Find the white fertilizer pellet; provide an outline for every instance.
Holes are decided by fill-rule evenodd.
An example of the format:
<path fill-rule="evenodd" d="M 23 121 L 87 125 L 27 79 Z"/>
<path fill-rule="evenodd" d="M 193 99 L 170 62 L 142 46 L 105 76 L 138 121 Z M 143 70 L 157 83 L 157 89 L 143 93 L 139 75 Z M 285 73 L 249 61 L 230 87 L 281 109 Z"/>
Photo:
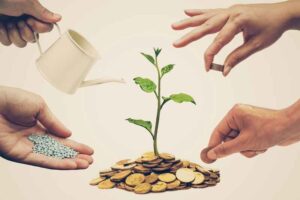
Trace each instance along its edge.
<path fill-rule="evenodd" d="M 47 135 L 41 135 L 33 134 L 28 136 L 28 139 L 34 144 L 33 148 L 33 152 L 39 154 L 60 159 L 73 158 L 77 156 L 78 154 L 78 152 L 77 152 L 71 148 L 64 145 L 60 143 L 51 137 Z"/>

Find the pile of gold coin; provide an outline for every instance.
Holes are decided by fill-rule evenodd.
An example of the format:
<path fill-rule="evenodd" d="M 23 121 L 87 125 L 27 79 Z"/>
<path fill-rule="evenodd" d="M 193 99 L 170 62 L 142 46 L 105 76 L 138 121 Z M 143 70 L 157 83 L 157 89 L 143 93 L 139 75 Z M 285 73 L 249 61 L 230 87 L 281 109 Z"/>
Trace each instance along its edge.
<path fill-rule="evenodd" d="M 154 193 L 161 192 L 179 190 L 194 188 L 204 188 L 214 186 L 220 182 L 220 174 L 219 170 L 205 168 L 195 163 L 184 160 L 176 159 L 173 155 L 166 153 L 162 153 L 157 156 L 152 152 L 148 152 L 143 154 L 140 158 L 133 160 L 127 159 L 119 161 L 109 169 L 100 171 L 99 177 L 90 181 L 90 185 L 96 186 L 100 189 L 109 189 L 116 188 L 136 193 L 137 194 L 144 194 L 152 192 Z"/>

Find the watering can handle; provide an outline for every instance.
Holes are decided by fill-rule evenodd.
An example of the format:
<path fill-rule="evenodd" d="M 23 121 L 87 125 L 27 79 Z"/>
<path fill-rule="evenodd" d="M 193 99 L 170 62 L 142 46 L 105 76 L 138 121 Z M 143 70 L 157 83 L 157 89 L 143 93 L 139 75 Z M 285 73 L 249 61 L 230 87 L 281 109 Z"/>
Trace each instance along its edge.
<path fill-rule="evenodd" d="M 37 44 L 38 48 L 39 51 L 42 56 L 43 53 L 42 49 L 39 39 L 39 33 L 35 32 L 34 33 L 34 38 Z M 56 23 L 54 23 L 54 25 L 58 31 L 60 37 L 62 35 L 61 30 L 58 24 Z"/>

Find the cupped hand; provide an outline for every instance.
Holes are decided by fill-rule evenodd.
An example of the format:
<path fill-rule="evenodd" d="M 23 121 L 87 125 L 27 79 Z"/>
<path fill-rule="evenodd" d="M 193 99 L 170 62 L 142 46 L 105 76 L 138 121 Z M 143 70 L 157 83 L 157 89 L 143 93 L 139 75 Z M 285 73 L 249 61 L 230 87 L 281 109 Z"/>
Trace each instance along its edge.
<path fill-rule="evenodd" d="M 300 141 L 299 118 L 297 123 L 291 118 L 289 113 L 299 113 L 300 109 L 291 111 L 286 109 L 280 110 L 273 110 L 256 107 L 248 105 L 235 105 L 214 130 L 212 134 L 207 148 L 202 151 L 201 158 L 204 162 L 209 163 L 213 162 L 218 159 L 228 156 L 235 153 L 240 153 L 247 157 L 251 158 L 257 155 L 265 152 L 271 147 L 278 145 L 283 146 L 292 144 L 296 142 Z"/>
<path fill-rule="evenodd" d="M 36 0 L 4 0 L 0 2 L 0 41 L 3 45 L 8 46 L 12 44 L 16 46 L 21 48 L 26 46 L 28 42 L 35 42 L 34 36 L 33 32 L 40 33 L 50 32 L 53 28 L 53 24 L 61 20 L 61 16 L 50 11 L 44 7 Z"/>
<path fill-rule="evenodd" d="M 220 52 L 223 47 L 232 41 L 236 34 L 243 33 L 244 43 L 231 52 L 227 57 L 224 63 L 224 76 L 228 75 L 232 68 L 251 55 L 269 46 L 279 39 L 284 32 L 291 27 L 291 18 L 289 10 L 291 6 L 293 6 L 294 2 L 283 2 L 285 3 L 264 4 L 242 5 L 236 5 L 226 9 L 191 10 L 186 10 L 185 13 L 190 17 L 172 25 L 173 29 L 180 30 L 190 28 L 194 29 L 174 43 L 174 46 L 179 48 L 187 45 L 209 34 L 218 33 L 211 45 L 207 49 L 204 55 L 206 71 L 209 71 L 211 65 L 216 55 Z M 294 1 L 299 7 L 299 2 Z"/>
<path fill-rule="evenodd" d="M 45 168 L 65 170 L 80 169 L 86 169 L 93 161 L 91 156 L 93 153 L 93 149 L 86 145 L 68 139 L 71 135 L 71 133 L 51 112 L 42 98 L 34 94 L 16 88 L 0 87 L 0 155 L 1 156 L 9 160 L 17 162 L 41 167 Z M 32 134 L 47 134 L 63 144 L 70 147 L 80 153 L 73 159 L 60 159 L 48 157 L 40 154 L 33 153 L 32 149 L 33 145 L 26 137 Z"/>

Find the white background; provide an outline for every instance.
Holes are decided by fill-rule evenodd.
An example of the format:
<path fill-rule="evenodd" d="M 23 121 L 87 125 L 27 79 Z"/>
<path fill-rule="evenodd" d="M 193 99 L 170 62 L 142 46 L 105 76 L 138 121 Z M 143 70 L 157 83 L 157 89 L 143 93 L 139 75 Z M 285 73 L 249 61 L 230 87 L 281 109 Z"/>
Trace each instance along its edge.
<path fill-rule="evenodd" d="M 42 95 L 56 114 L 73 132 L 72 138 L 92 146 L 95 150 L 94 163 L 89 169 L 82 171 L 52 171 L 14 163 L 0 159 L 0 183 L 1 199 L 10 200 L 97 199 L 113 200 L 126 199 L 171 199 L 176 200 L 188 198 L 206 199 L 243 200 L 263 199 L 267 200 L 300 199 L 299 185 L 300 173 L 300 144 L 284 148 L 276 147 L 255 159 L 246 159 L 238 154 L 219 161 L 211 166 L 221 169 L 222 180 L 218 186 L 206 189 L 171 192 L 154 195 L 140 196 L 118 190 L 101 191 L 88 185 L 89 180 L 97 176 L 100 169 L 107 168 L 116 161 L 125 158 L 135 158 L 145 151 L 151 150 L 151 139 L 144 130 L 126 122 L 127 117 L 153 119 L 155 114 L 155 101 L 153 96 L 144 93 L 131 82 L 135 76 L 147 76 L 155 79 L 155 71 L 148 62 L 143 59 L 139 52 L 151 53 L 153 47 L 162 47 L 161 63 L 165 64 L 176 63 L 176 69 L 167 76 L 163 83 L 163 93 L 167 95 L 174 92 L 186 92 L 194 96 L 198 103 L 196 107 L 190 104 L 179 105 L 170 103 L 162 113 L 159 141 L 161 151 L 171 152 L 179 157 L 199 162 L 199 152 L 205 146 L 214 127 L 235 103 L 245 103 L 263 107 L 278 109 L 288 106 L 299 99 L 300 71 L 299 57 L 300 45 L 300 32 L 292 31 L 286 33 L 275 45 L 253 56 L 233 70 L 228 78 L 224 78 L 220 73 L 214 72 L 206 73 L 203 64 L 203 53 L 214 37 L 209 36 L 186 48 L 178 50 L 170 44 L 184 33 L 171 30 L 170 24 L 185 17 L 182 11 L 187 8 L 205 8 L 226 7 L 243 1 L 175 0 L 129 0 L 125 1 L 115 0 L 91 0 L 87 1 L 73 0 L 52 0 L 42 2 L 53 10 L 63 14 L 63 19 L 60 24 L 62 29 L 72 28 L 86 36 L 100 52 L 102 58 L 90 72 L 89 78 L 96 78 L 103 75 L 122 76 L 127 80 L 127 85 L 110 84 L 82 89 L 72 96 L 61 93 L 48 84 L 38 72 L 35 66 L 35 59 L 39 56 L 36 45 L 29 45 L 24 49 L 0 47 L 0 84 L 23 88 Z M 222 64 L 228 52 L 238 46 L 242 42 L 239 36 L 234 42 L 229 45 L 217 56 L 216 61 Z M 57 38 L 57 33 L 54 31 L 40 36 L 44 49 Z"/>

